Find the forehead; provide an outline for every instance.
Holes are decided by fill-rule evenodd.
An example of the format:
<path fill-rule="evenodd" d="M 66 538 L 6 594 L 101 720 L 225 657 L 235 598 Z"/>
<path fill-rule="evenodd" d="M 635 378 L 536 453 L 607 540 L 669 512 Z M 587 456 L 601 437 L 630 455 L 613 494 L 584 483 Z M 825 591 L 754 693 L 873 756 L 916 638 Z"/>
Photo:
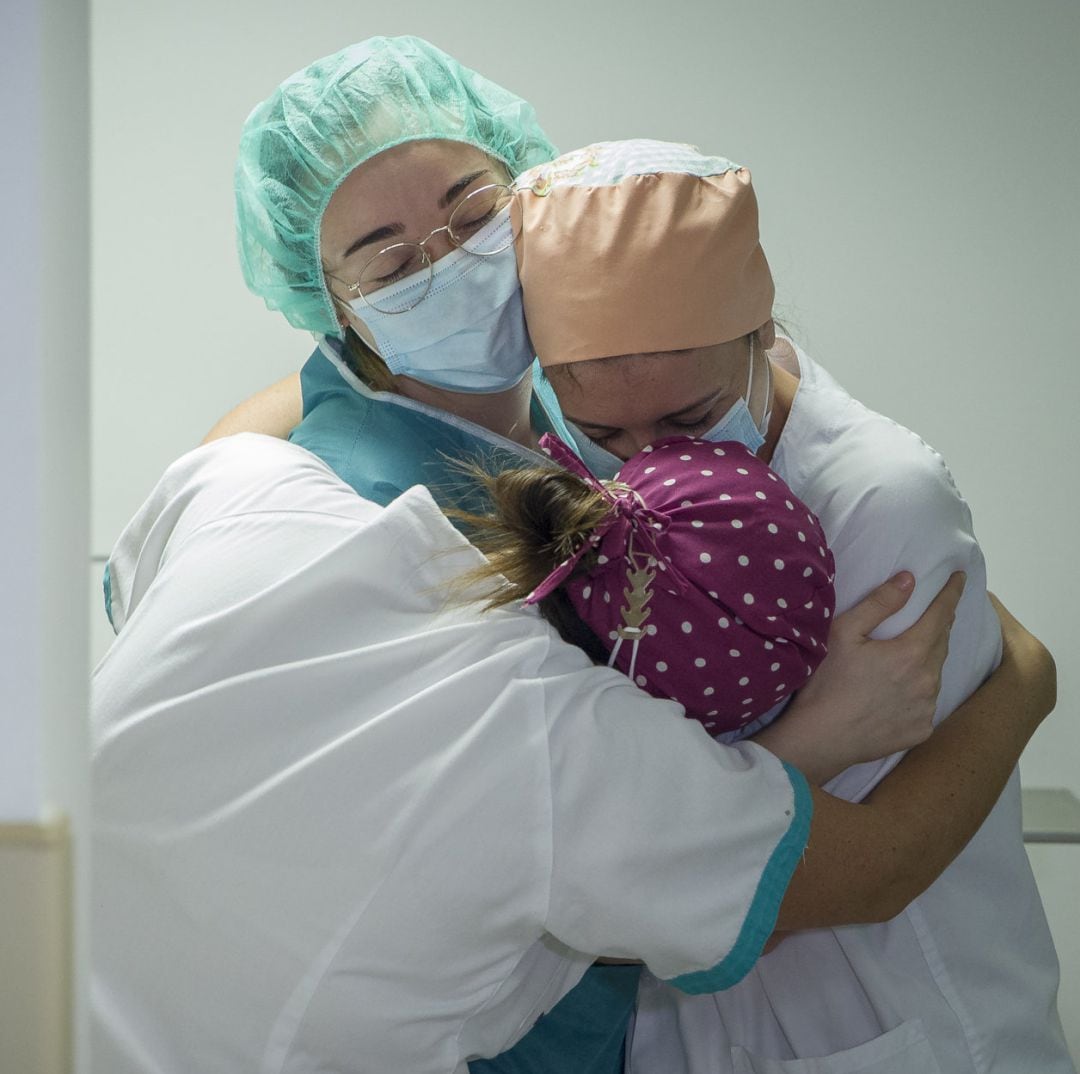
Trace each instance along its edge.
<path fill-rule="evenodd" d="M 561 406 L 571 418 L 579 422 L 615 428 L 647 423 L 683 410 L 713 393 L 741 392 L 745 386 L 740 380 L 746 376 L 746 349 L 741 340 L 683 351 L 625 356 L 577 362 L 567 367 L 549 367 L 546 372 Z"/>
<path fill-rule="evenodd" d="M 368 225 L 372 228 L 397 222 L 408 223 L 408 216 L 431 211 L 450 186 L 465 174 L 491 168 L 498 174 L 503 168 L 475 146 L 446 140 L 424 140 L 404 143 L 381 152 L 353 169 L 330 198 L 321 223 L 324 238 L 343 227 L 354 229 Z"/>

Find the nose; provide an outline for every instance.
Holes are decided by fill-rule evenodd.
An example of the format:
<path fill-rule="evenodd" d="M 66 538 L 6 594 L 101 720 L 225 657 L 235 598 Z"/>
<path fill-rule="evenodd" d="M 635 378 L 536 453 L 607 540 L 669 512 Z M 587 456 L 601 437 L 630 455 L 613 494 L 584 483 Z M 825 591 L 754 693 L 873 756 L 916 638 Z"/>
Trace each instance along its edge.
<path fill-rule="evenodd" d="M 450 239 L 448 224 L 433 230 L 421 244 L 426 250 L 431 261 L 435 262 L 445 256 L 456 248 Z"/>
<path fill-rule="evenodd" d="M 641 452 L 644 448 L 662 437 L 663 433 L 653 426 L 644 426 L 624 429 L 623 435 L 618 438 L 617 444 L 611 452 L 624 461 Z"/>

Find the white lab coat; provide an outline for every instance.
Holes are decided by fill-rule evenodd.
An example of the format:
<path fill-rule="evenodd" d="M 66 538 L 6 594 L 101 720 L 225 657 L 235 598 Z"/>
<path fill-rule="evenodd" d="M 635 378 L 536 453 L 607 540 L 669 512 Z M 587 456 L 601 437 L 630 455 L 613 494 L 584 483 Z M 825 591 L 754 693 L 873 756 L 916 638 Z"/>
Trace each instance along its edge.
<path fill-rule="evenodd" d="M 973 840 L 937 881 L 903 913 L 886 924 L 811 931 L 790 935 L 737 986 L 713 996 L 684 996 L 646 976 L 641 988 L 628 1069 L 642 1074 L 1074 1074 L 1055 1006 L 1059 966 L 1022 841 L 1018 777 L 1015 773 L 1000 800 Z M 970 513 L 941 457 L 914 434 L 853 400 L 822 368 L 798 351 L 801 384 L 771 465 L 821 519 L 835 556 L 838 611 L 843 611 L 900 568 L 914 571 L 918 587 L 907 607 L 883 627 L 889 637 L 912 624 L 954 569 L 967 571 L 967 583 L 952 632 L 937 716 L 944 718 L 985 679 L 1000 656 L 999 626 L 985 593 L 985 565 L 972 531 Z M 827 789 L 858 801 L 895 765 L 895 757 L 845 771 Z"/>
<path fill-rule="evenodd" d="M 806 782 L 759 747 L 721 748 L 673 704 L 649 698 L 616 671 L 594 667 L 532 611 L 479 612 L 448 599 L 446 582 L 480 559 L 418 487 L 383 509 L 361 499 L 308 451 L 270 438 L 245 435 L 209 444 L 174 463 L 121 538 L 109 564 L 116 639 L 93 679 L 92 1059 L 99 1074 L 463 1073 L 467 1058 L 501 1053 L 579 980 L 594 953 L 643 959 L 664 978 L 694 973 L 715 988 L 746 973 L 766 939 L 809 830 Z"/>

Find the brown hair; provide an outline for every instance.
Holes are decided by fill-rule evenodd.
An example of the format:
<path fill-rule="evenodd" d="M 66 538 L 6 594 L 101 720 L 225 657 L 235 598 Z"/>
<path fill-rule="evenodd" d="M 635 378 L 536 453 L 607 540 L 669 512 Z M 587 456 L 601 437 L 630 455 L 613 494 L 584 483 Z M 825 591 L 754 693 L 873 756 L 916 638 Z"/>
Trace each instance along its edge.
<path fill-rule="evenodd" d="M 462 589 L 487 584 L 484 608 L 496 608 L 525 598 L 561 563 L 578 549 L 611 511 L 608 502 L 582 479 L 564 470 L 539 467 L 508 469 L 494 475 L 475 463 L 462 467 L 485 489 L 491 505 L 488 513 L 480 514 L 450 509 L 445 513 L 464 524 L 466 535 L 485 555 L 488 563 L 467 573 L 459 581 Z M 537 603 L 541 613 L 566 640 L 581 647 L 597 662 L 606 662 L 608 650 L 579 618 L 562 586 Z M 593 557 L 586 552 L 574 573 L 586 573 Z"/>
<path fill-rule="evenodd" d="M 349 369 L 373 391 L 395 392 L 393 376 L 383 359 L 349 326 L 344 332 L 343 357 Z"/>

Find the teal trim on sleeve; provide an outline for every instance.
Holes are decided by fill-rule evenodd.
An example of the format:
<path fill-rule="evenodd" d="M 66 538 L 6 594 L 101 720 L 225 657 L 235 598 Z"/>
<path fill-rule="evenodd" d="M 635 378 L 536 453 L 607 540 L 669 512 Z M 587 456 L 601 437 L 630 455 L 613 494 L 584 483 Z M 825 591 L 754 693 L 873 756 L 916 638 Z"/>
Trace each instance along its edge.
<path fill-rule="evenodd" d="M 636 965 L 594 965 L 588 969 L 581 982 L 550 1011 L 541 1017 L 531 1030 L 511 1049 L 492 1059 L 478 1059 L 468 1062 L 469 1074 L 622 1074 L 625 1064 L 625 1041 L 631 1013 L 635 1004 L 641 967 Z"/>
<path fill-rule="evenodd" d="M 107 562 L 103 572 L 102 584 L 105 608 L 110 624 L 116 633 L 115 623 L 113 619 L 112 606 L 111 579 L 110 566 Z"/>
<path fill-rule="evenodd" d="M 728 955 L 711 969 L 681 975 L 669 980 L 670 984 L 687 994 L 699 994 L 720 991 L 736 984 L 753 966 L 774 929 L 779 908 L 792 874 L 802 855 L 808 839 L 813 806 L 808 786 L 803 773 L 781 761 L 792 785 L 794 814 L 787 831 L 777 844 L 763 872 L 739 936 Z"/>

